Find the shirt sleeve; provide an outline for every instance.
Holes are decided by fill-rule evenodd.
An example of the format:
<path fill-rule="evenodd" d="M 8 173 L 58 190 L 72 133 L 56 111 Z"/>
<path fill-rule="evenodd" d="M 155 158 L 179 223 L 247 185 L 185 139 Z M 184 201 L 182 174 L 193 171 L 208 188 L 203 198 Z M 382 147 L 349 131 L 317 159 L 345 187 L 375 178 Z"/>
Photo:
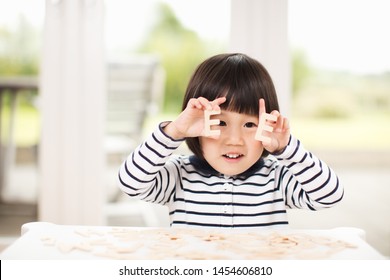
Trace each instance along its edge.
<path fill-rule="evenodd" d="M 163 132 L 163 127 L 168 123 L 161 123 L 157 129 L 140 145 L 130 154 L 120 167 L 118 175 L 118 184 L 120 189 L 130 196 L 139 198 L 143 200 L 160 204 L 165 204 L 172 199 L 174 193 L 175 187 L 178 182 L 180 171 L 180 161 L 171 157 L 172 154 L 185 139 L 176 140 L 171 138 Z"/>
<path fill-rule="evenodd" d="M 292 208 L 302 208 L 314 210 L 331 207 L 341 201 L 344 191 L 335 172 L 324 162 L 308 151 L 303 146 L 300 141 L 291 135 L 289 142 L 285 149 L 280 154 L 274 155 L 280 164 L 276 173 L 278 185 L 283 190 L 287 207 Z"/>

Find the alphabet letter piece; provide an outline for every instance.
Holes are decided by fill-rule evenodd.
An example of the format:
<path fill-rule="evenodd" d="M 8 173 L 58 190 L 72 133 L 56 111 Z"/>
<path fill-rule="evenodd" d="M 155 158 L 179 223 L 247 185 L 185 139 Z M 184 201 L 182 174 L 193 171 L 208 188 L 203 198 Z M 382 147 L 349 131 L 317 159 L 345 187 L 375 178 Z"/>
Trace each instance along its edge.
<path fill-rule="evenodd" d="M 218 125 L 220 121 L 219 119 L 210 119 L 210 116 L 219 114 L 222 112 L 219 110 L 204 110 L 204 122 L 205 127 L 204 130 L 204 134 L 206 137 L 215 136 L 219 136 L 221 132 L 220 130 L 211 130 L 211 126 L 214 125 Z"/>
<path fill-rule="evenodd" d="M 259 124 L 256 133 L 255 138 L 256 140 L 264 142 L 268 144 L 271 140 L 271 138 L 263 135 L 262 134 L 264 130 L 267 131 L 272 132 L 274 128 L 266 124 L 267 119 L 268 120 L 275 121 L 277 120 L 277 117 L 273 115 L 266 113 L 262 113 L 260 116 Z"/>

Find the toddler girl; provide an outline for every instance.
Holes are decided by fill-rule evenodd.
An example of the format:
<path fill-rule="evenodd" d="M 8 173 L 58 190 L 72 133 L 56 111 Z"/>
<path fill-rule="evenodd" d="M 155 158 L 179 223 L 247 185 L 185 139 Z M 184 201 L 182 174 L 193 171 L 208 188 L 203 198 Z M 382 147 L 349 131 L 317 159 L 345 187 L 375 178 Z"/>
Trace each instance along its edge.
<path fill-rule="evenodd" d="M 145 201 L 166 205 L 169 209 L 171 226 L 193 226 L 227 228 L 259 228 L 282 227 L 288 225 L 287 209 L 298 208 L 314 210 L 331 207 L 342 199 L 343 191 L 336 174 L 322 161 L 305 149 L 300 142 L 290 134 L 290 128 L 288 120 L 280 114 L 277 97 L 272 80 L 267 71 L 258 61 L 243 54 L 218 54 L 201 63 L 192 76 L 185 94 L 182 111 L 174 121 L 161 123 L 151 135 L 129 155 L 126 161 L 121 165 L 118 176 L 120 188 L 131 197 L 136 197 Z M 277 121 L 267 120 L 266 124 L 272 131 L 259 131 L 259 117 L 267 112 Z M 171 154 L 185 141 L 192 154 L 180 156 Z M 204 112 L 209 110 L 214 111 L 210 118 L 216 124 L 208 127 Z M 210 135 L 207 128 L 217 132 Z M 264 136 L 258 140 L 257 133 Z"/>

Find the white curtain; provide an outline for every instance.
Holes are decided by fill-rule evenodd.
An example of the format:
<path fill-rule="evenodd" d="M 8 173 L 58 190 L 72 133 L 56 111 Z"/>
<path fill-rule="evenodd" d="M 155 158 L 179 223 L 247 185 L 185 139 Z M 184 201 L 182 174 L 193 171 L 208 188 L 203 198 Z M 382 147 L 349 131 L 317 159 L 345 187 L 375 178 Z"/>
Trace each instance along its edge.
<path fill-rule="evenodd" d="M 46 13 L 44 31 L 40 84 L 42 127 L 39 158 L 40 162 L 39 201 L 39 220 L 62 224 L 99 225 L 103 223 L 104 185 L 104 161 L 103 142 L 105 118 L 105 79 L 103 17 L 103 0 L 46 0 Z"/>
<path fill-rule="evenodd" d="M 231 14 L 230 51 L 235 52 L 243 52 L 257 59 L 267 68 L 274 82 L 278 96 L 282 114 L 289 115 L 290 108 L 291 82 L 290 57 L 289 53 L 288 30 L 288 0 L 231 0 Z"/>

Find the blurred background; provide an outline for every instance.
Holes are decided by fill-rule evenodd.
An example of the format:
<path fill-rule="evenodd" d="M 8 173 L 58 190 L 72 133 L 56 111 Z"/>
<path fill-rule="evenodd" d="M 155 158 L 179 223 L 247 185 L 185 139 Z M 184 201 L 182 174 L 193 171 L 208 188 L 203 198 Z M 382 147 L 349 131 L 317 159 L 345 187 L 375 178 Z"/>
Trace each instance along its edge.
<path fill-rule="evenodd" d="M 368 242 L 384 255 L 390 256 L 390 127 L 390 16 L 390 2 L 385 0 L 317 0 L 290 0 L 286 2 L 287 13 L 289 84 L 288 101 L 285 110 L 290 119 L 293 134 L 301 140 L 306 147 L 330 165 L 338 174 L 345 188 L 345 199 L 338 207 L 318 212 L 290 211 L 291 226 L 295 228 L 312 228 L 357 227 L 365 230 Z M 103 46 L 106 67 L 104 88 L 107 123 L 104 136 L 115 136 L 113 132 L 125 131 L 121 137 L 112 137 L 111 142 L 105 145 L 103 186 L 104 190 L 105 218 L 101 223 L 107 225 L 146 226 L 168 226 L 167 211 L 160 207 L 132 201 L 119 192 L 115 185 L 116 175 L 119 165 L 129 151 L 161 121 L 171 119 L 180 111 L 182 97 L 191 74 L 197 65 L 209 56 L 230 50 L 231 38 L 232 2 L 227 0 L 190 0 L 186 1 L 164 0 L 126 1 L 122 0 L 103 1 Z M 48 5 L 59 5 L 66 0 L 49 1 L 41 0 L 0 0 L 0 155 L 1 159 L 0 246 L 5 246 L 18 237 L 22 223 L 41 220 L 39 202 L 44 190 L 40 162 L 43 118 L 40 88 L 44 47 L 45 13 Z M 138 92 L 138 97 L 129 100 L 120 95 L 127 91 Z M 123 106 L 134 115 L 119 113 Z M 85 7 L 95 4 L 93 0 L 84 0 Z M 122 124 L 120 120 L 132 120 L 132 124 Z M 135 109 L 128 110 L 128 104 L 137 104 Z M 187 153 L 184 145 L 178 152 Z"/>

